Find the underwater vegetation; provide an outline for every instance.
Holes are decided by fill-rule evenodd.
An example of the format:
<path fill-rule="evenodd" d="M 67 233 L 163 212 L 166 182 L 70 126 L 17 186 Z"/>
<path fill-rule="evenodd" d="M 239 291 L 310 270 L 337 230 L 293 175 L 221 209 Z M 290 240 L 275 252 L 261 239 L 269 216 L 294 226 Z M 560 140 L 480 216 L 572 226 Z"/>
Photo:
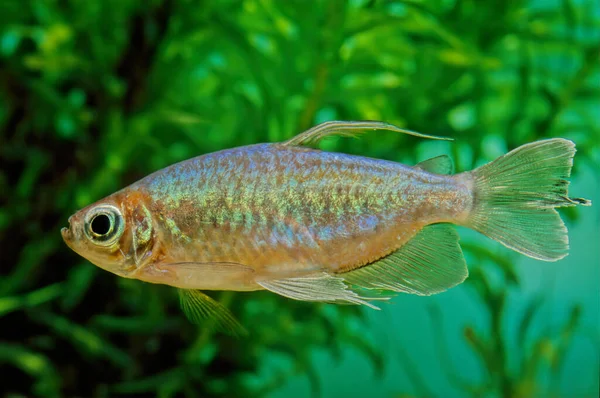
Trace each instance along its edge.
<path fill-rule="evenodd" d="M 309 380 L 309 393 L 315 396 L 343 385 L 314 355 L 318 352 L 342 362 L 351 351 L 383 378 L 391 372 L 391 356 L 402 365 L 405 375 L 390 389 L 372 390 L 379 384 L 368 375 L 355 374 L 372 396 L 573 396 L 597 396 L 598 374 L 597 355 L 584 358 L 581 372 L 568 372 L 569 357 L 581 340 L 597 354 L 600 343 L 597 303 L 565 300 L 566 314 L 552 318 L 543 315 L 548 293 L 541 288 L 538 299 L 519 301 L 519 292 L 528 281 L 521 262 L 506 249 L 484 238 L 466 237 L 461 242 L 471 274 L 461 288 L 486 322 L 463 321 L 461 336 L 447 327 L 456 317 L 439 300 L 430 309 L 433 339 L 413 344 L 407 339 L 408 327 L 393 331 L 397 350 L 373 338 L 376 327 L 364 308 L 294 301 L 266 292 L 209 292 L 250 330 L 241 340 L 214 331 L 210 324 L 193 325 L 181 313 L 175 289 L 112 276 L 71 252 L 59 234 L 71 214 L 158 169 L 195 156 L 237 146 L 284 141 L 314 125 L 329 120 L 381 120 L 419 132 L 455 138 L 453 143 L 427 141 L 391 132 L 370 133 L 358 139 L 327 139 L 318 146 L 322 149 L 412 164 L 442 154 L 452 156 L 458 171 L 471 170 L 523 144 L 558 136 L 577 143 L 573 180 L 587 171 L 597 182 L 600 165 L 600 127 L 596 119 L 600 102 L 600 10 L 595 1 L 310 1 L 243 1 L 139 0 L 76 1 L 10 0 L 0 3 L 0 341 L 0 392 L 6 396 L 150 396 L 173 397 L 278 396 L 296 377 Z M 590 281 L 598 275 L 597 228 L 590 232 L 589 256 L 596 264 L 570 263 L 569 272 L 588 272 Z M 560 209 L 569 229 L 598 216 L 597 207 Z M 470 352 L 479 372 L 465 375 L 454 356 L 457 345 Z M 414 354 L 418 345 L 433 345 L 442 370 Z M 429 381 L 446 377 L 451 387 Z M 391 304 L 376 314 L 392 313 Z M 597 203 L 598 198 L 573 191 Z"/>
<path fill-rule="evenodd" d="M 548 396 L 573 396 L 566 392 L 560 392 L 560 378 L 566 355 L 575 335 L 581 327 L 581 305 L 571 304 L 567 319 L 562 323 L 554 325 L 540 319 L 540 310 L 544 301 L 542 297 L 537 297 L 523 304 L 516 321 L 516 327 L 506 332 L 508 323 L 507 306 L 513 289 L 519 286 L 519 282 L 511 262 L 478 247 L 468 247 L 472 252 L 490 267 L 494 267 L 501 277 L 494 283 L 479 267 L 469 275 L 475 298 L 489 310 L 489 318 L 484 328 L 480 329 L 471 324 L 464 325 L 462 338 L 476 357 L 484 373 L 482 380 L 477 380 L 464 374 L 459 363 L 453 360 L 450 353 L 449 340 L 444 334 L 444 319 L 440 306 L 432 306 L 429 310 L 435 337 L 435 343 L 447 379 L 464 396 L 479 397 L 484 396 L 521 397 Z M 445 396 L 444 391 L 439 391 L 427 384 L 425 377 L 418 369 L 405 350 L 399 350 L 399 358 L 409 377 L 411 387 L 415 394 L 402 394 L 398 396 L 419 396 L 428 397 Z M 599 343 L 593 335 L 586 337 L 594 348 Z M 541 331 L 532 327 L 534 320 L 541 324 Z M 516 347 L 510 346 L 516 342 Z"/>

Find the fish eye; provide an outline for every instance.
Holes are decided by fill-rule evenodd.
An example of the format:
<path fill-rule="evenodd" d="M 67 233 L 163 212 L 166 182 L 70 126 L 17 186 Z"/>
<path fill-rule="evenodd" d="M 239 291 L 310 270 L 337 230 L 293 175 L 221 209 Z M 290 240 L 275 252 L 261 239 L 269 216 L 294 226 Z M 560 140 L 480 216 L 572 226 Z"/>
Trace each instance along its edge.
<path fill-rule="evenodd" d="M 112 245 L 115 241 L 119 239 L 123 232 L 124 226 L 123 218 L 118 208 L 108 205 L 101 205 L 90 210 L 86 216 L 85 225 L 84 229 L 88 239 L 99 245 L 106 246 Z"/>
<path fill-rule="evenodd" d="M 111 218 L 105 214 L 98 214 L 91 220 L 91 231 L 96 235 L 100 236 L 108 234 L 112 228 Z"/>

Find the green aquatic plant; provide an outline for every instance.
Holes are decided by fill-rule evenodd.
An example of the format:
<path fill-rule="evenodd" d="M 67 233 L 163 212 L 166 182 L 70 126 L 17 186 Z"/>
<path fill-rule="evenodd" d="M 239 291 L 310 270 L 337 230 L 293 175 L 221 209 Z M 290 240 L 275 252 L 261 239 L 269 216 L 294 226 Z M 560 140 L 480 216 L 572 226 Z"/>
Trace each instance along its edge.
<path fill-rule="evenodd" d="M 265 293 L 215 294 L 249 329 L 250 338 L 237 340 L 188 323 L 178 309 L 178 296 L 168 288 L 115 278 L 75 256 L 63 243 L 59 232 L 72 212 L 166 165 L 207 152 L 259 142 L 282 141 L 319 122 L 337 119 L 378 119 L 420 132 L 456 138 L 453 144 L 420 142 L 417 138 L 377 132 L 362 140 L 326 140 L 320 148 L 412 163 L 447 152 L 454 158 L 457 170 L 468 170 L 521 144 L 557 135 L 577 142 L 576 173 L 584 165 L 600 165 L 598 109 L 598 11 L 594 1 L 459 1 L 315 0 L 308 8 L 305 1 L 244 1 L 134 0 L 78 1 L 8 0 L 0 3 L 0 320 L 0 394 L 33 396 L 265 396 L 274 393 L 296 374 L 309 379 L 315 396 L 325 382 L 334 384 L 314 360 L 315 350 L 340 358 L 352 348 L 383 374 L 388 350 L 362 332 L 371 327 L 363 312 L 352 306 L 335 307 L 283 300 Z M 522 379 L 503 371 L 506 357 L 513 357 L 502 343 L 502 305 L 506 297 L 486 281 L 495 265 L 487 263 L 471 273 L 470 284 L 493 322 L 486 328 L 473 327 L 466 335 L 490 377 L 466 389 L 516 395 L 544 389 L 530 384 L 541 363 L 551 363 L 551 372 L 560 372 L 569 338 L 578 322 L 576 314 L 549 339 L 531 338 L 522 357 Z M 445 395 L 425 383 L 428 392 Z M 526 313 L 534 313 L 538 305 L 530 304 Z M 287 366 L 267 364 L 265 357 Z M 576 212 L 563 212 L 573 220 Z"/>
<path fill-rule="evenodd" d="M 481 264 L 471 272 L 468 284 L 473 295 L 486 309 L 487 318 L 484 325 L 467 324 L 463 326 L 463 340 L 479 363 L 482 370 L 480 377 L 465 374 L 460 363 L 450 355 L 449 340 L 455 344 L 456 338 L 448 338 L 440 305 L 431 305 L 429 314 L 435 337 L 436 351 L 448 380 L 462 396 L 494 396 L 510 398 L 540 396 L 563 396 L 560 390 L 561 373 L 564 369 L 565 358 L 575 337 L 584 338 L 597 351 L 600 347 L 600 339 L 586 334 L 581 323 L 582 306 L 573 303 L 565 320 L 561 322 L 540 319 L 544 300 L 541 294 L 525 303 L 511 306 L 513 313 L 507 310 L 509 301 L 519 287 L 519 281 L 511 259 L 474 244 L 463 243 L 464 248 Z M 423 370 L 414 365 L 405 350 L 400 350 L 398 354 L 404 370 L 408 375 L 417 397 L 428 397 L 445 396 L 446 392 L 438 391 L 426 383 Z M 515 306 L 520 310 L 515 317 L 514 310 Z"/>

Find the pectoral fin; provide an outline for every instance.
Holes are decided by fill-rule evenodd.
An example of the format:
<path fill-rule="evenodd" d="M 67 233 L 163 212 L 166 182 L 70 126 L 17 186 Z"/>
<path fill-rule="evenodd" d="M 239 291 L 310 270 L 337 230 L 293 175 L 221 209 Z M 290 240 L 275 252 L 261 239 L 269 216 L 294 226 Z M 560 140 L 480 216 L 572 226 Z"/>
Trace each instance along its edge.
<path fill-rule="evenodd" d="M 188 319 L 193 323 L 213 326 L 225 333 L 239 337 L 247 334 L 245 328 L 237 321 L 232 313 L 228 309 L 199 290 L 183 289 L 178 289 L 181 307 Z"/>
<path fill-rule="evenodd" d="M 137 277 L 143 280 L 152 282 L 165 283 L 169 277 L 173 285 L 182 288 L 209 290 L 220 290 L 223 285 L 228 283 L 235 284 L 253 276 L 254 270 L 250 267 L 238 263 L 222 262 L 207 263 L 197 262 L 168 262 L 168 258 L 165 262 L 153 267 L 151 272 L 142 273 L 146 270 L 143 269 Z"/>
<path fill-rule="evenodd" d="M 369 298 L 362 297 L 348 287 L 341 278 L 323 272 L 299 277 L 292 277 L 280 279 L 270 279 L 256 282 L 266 289 L 277 294 L 290 298 L 303 301 L 326 302 L 332 303 L 336 302 L 366 305 L 374 309 L 380 309 L 367 301 L 372 300 L 384 300 L 388 299 L 387 297 Z"/>
<path fill-rule="evenodd" d="M 442 292 L 464 281 L 468 274 L 465 260 L 458 242 L 458 235 L 452 226 L 448 224 L 433 224 L 425 227 L 413 238 L 398 250 L 378 261 L 358 269 L 341 274 L 346 282 L 352 285 L 368 289 L 378 289 L 422 295 L 430 295 Z"/>
<path fill-rule="evenodd" d="M 180 269 L 191 270 L 199 273 L 211 275 L 217 275 L 246 274 L 250 274 L 254 271 L 252 268 L 242 264 L 230 262 L 171 262 L 165 261 L 164 268 L 167 269 Z"/>
<path fill-rule="evenodd" d="M 284 142 L 283 145 L 293 146 L 297 146 L 314 144 L 326 137 L 331 136 L 355 136 L 368 130 L 389 130 L 422 138 L 440 140 L 452 140 L 452 138 L 432 136 L 400 128 L 388 123 L 373 121 L 329 121 L 320 124 Z"/>

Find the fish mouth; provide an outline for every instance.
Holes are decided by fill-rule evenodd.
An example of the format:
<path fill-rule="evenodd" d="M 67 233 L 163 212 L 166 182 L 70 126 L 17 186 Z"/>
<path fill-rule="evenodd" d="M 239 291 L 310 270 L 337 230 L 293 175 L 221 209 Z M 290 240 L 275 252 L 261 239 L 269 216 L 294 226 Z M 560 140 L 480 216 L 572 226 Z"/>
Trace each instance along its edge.
<path fill-rule="evenodd" d="M 68 220 L 69 226 L 67 227 L 63 227 L 61 230 L 61 234 L 63 239 L 68 246 L 72 248 L 72 244 L 71 244 L 73 237 L 72 229 L 71 224 L 71 218 L 70 216 Z"/>

